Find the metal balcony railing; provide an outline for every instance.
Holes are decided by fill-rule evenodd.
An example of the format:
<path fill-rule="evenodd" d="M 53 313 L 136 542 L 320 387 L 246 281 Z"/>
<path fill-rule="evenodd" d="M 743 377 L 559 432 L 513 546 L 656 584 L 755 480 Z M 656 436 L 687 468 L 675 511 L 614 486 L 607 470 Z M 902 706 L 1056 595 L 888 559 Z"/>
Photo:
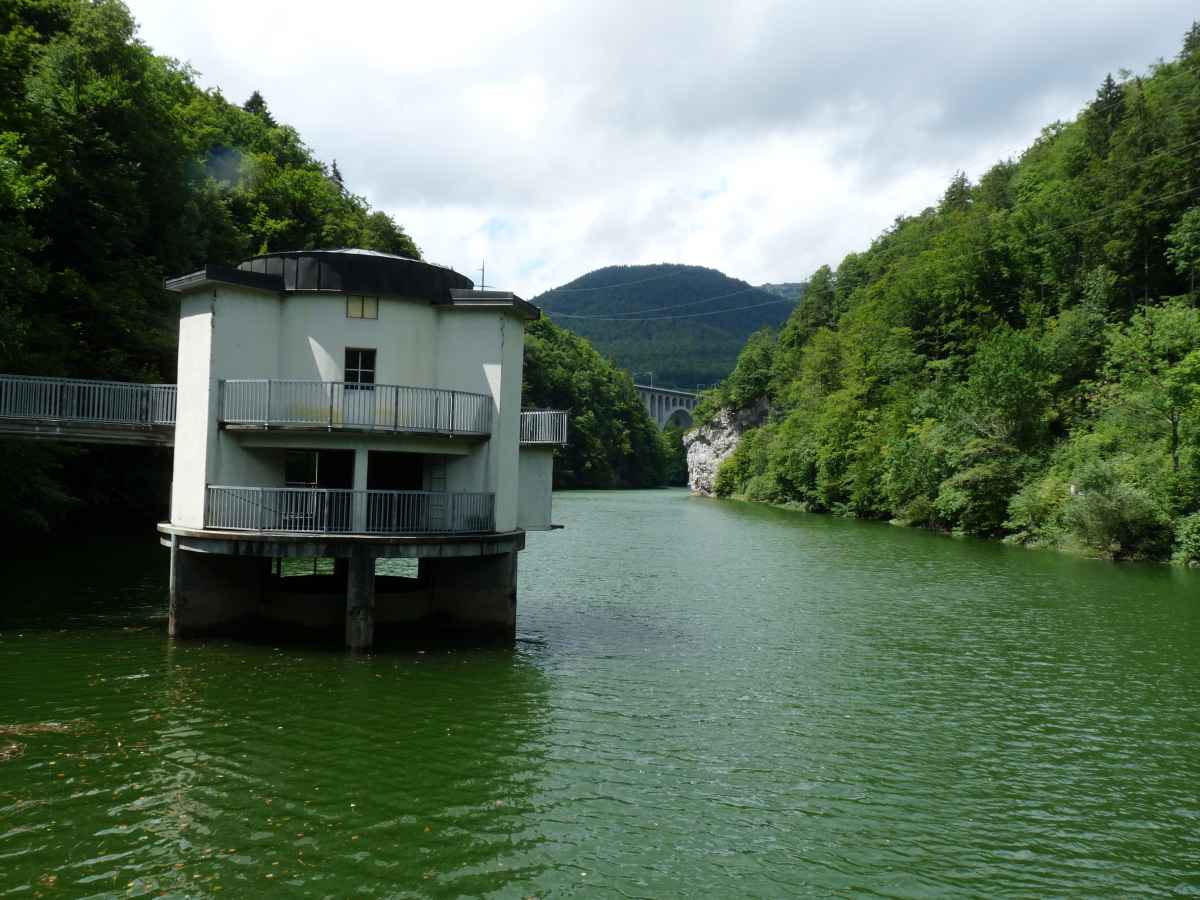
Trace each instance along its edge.
<path fill-rule="evenodd" d="M 221 421 L 229 424 L 275 426 L 321 426 L 331 429 L 352 429 L 436 433 L 458 435 L 487 435 L 491 432 L 492 399 L 485 395 L 451 390 L 393 385 L 291 380 L 257 379 L 221 381 Z"/>
<path fill-rule="evenodd" d="M 567 415 L 566 411 L 548 410 L 528 410 L 521 413 L 521 430 L 520 443 L 524 445 L 535 444 L 564 445 L 567 443 Z"/>
<path fill-rule="evenodd" d="M 205 528 L 241 531 L 317 534 L 424 535 L 481 533 L 494 531 L 494 493 L 410 491 L 363 491 L 309 488 L 271 488 L 232 486 L 208 486 Z"/>
<path fill-rule="evenodd" d="M 176 417 L 176 386 L 167 384 L 150 384 L 26 376 L 0 375 L 0 418 L 45 419 L 104 424 L 172 426 Z"/>

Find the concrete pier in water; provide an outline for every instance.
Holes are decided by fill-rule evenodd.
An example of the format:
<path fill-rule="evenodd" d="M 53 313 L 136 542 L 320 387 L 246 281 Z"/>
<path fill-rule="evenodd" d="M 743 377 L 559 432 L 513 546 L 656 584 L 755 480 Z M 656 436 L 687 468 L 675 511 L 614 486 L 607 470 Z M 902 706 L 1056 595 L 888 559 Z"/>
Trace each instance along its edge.
<path fill-rule="evenodd" d="M 290 633 L 329 638 L 342 634 L 347 648 L 358 653 L 371 650 L 379 637 L 392 641 L 438 639 L 509 643 L 515 639 L 517 590 L 517 554 L 525 545 L 525 532 L 403 540 L 353 536 L 330 538 L 317 536 L 255 535 L 189 530 L 162 523 L 163 544 L 171 549 L 169 634 L 177 638 L 259 635 L 269 637 Z M 282 575 L 282 560 L 331 556 L 335 561 L 333 574 Z M 405 558 L 417 560 L 417 577 L 376 575 L 376 559 Z"/>

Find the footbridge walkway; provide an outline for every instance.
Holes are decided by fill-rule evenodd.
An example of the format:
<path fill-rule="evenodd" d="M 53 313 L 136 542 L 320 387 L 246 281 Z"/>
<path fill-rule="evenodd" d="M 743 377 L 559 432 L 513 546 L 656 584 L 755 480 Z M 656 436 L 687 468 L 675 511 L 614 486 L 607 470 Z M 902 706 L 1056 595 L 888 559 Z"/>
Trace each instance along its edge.
<path fill-rule="evenodd" d="M 171 446 L 174 442 L 176 411 L 176 386 L 169 384 L 145 384 L 96 380 L 0 375 L 0 436 L 45 440 L 114 444 Z"/>

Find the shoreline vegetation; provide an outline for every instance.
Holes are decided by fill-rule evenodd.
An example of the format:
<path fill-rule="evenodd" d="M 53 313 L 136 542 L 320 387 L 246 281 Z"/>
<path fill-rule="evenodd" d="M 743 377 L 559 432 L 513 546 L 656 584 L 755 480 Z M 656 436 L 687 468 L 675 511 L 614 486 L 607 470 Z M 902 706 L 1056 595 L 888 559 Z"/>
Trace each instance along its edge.
<path fill-rule="evenodd" d="M 716 473 L 716 494 L 1109 558 L 1200 563 L 1200 132 L 1200 22 L 1189 29 L 1177 59 L 1155 63 L 1145 76 L 1108 77 L 1075 121 L 1052 123 L 1018 159 L 998 162 L 975 183 L 957 173 L 937 206 L 897 221 L 867 248 L 813 274 L 802 302 L 778 332 L 760 330 L 747 343 L 730 378 L 701 398 L 696 425 L 708 424 L 723 409 L 767 408 L 760 426 L 747 430 Z"/>
<path fill-rule="evenodd" d="M 919 530 L 935 536 L 956 539 L 980 540 L 1033 552 L 1050 552 L 1100 562 L 1134 562 L 1165 566 L 1177 565 L 1187 569 L 1200 569 L 1200 561 L 1173 557 L 1160 559 L 1146 558 L 1117 557 L 1078 543 L 1042 544 L 1008 536 L 997 539 L 993 536 L 968 533 L 961 530 L 931 528 L 897 519 L 847 517 L 884 526 Z M 789 513 L 823 516 L 836 515 L 828 511 L 814 509 L 799 501 L 771 501 L 754 499 L 744 494 L 711 495 L 693 491 L 691 495 L 705 499 L 726 500 L 753 504 Z"/>

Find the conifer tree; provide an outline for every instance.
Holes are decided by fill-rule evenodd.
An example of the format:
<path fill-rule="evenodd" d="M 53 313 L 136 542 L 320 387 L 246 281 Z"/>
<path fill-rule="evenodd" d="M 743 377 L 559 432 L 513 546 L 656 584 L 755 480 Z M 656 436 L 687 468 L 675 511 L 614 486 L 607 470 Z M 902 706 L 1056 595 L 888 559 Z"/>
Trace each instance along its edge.
<path fill-rule="evenodd" d="M 257 116 L 262 119 L 265 123 L 271 127 L 276 127 L 277 123 L 270 112 L 266 102 L 261 93 L 256 89 L 242 106 L 245 111 Z"/>

